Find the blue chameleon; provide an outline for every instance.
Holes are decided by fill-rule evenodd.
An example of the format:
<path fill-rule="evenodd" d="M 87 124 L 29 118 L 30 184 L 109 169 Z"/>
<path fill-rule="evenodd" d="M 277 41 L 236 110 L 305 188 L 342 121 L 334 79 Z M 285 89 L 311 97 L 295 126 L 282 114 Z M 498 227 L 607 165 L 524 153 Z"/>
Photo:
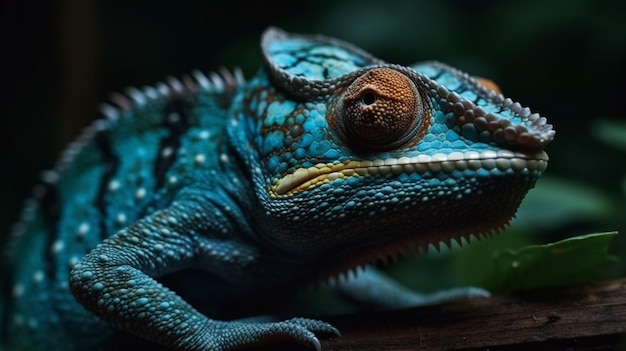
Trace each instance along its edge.
<path fill-rule="evenodd" d="M 402 253 L 475 235 L 486 235 L 505 226 L 547 165 L 548 157 L 543 150 L 556 134 L 546 119 L 501 95 L 494 84 L 435 61 L 406 66 L 388 63 L 344 41 L 319 35 L 290 34 L 271 27 L 261 37 L 264 66 L 247 82 L 238 70 L 206 74 L 200 72 L 140 89 L 131 88 L 101 108 L 106 118 L 94 122 L 63 154 L 56 167 L 44 173 L 43 181 L 29 200 L 6 248 L 8 258 L 2 279 L 1 344 L 3 350 L 104 350 L 133 345 L 159 345 L 175 350 L 227 350 L 279 340 L 291 340 L 320 350 L 319 337 L 340 333 L 331 325 L 321 320 L 297 317 L 275 318 L 264 309 L 265 303 L 290 297 L 299 286 L 321 282 L 360 267 L 359 274 L 333 280 L 328 286 L 362 301 L 394 306 L 430 303 L 460 296 L 482 296 L 488 293 L 476 288 L 461 288 L 433 299 L 407 291 L 369 265 Z"/>

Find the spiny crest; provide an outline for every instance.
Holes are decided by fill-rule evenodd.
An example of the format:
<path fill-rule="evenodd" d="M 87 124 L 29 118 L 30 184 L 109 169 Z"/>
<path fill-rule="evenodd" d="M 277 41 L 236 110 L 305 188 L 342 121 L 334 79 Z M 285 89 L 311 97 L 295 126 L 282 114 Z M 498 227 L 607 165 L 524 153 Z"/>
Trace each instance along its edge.
<path fill-rule="evenodd" d="M 125 94 L 115 93 L 110 96 L 111 104 L 101 104 L 100 109 L 101 113 L 109 119 L 114 120 L 120 117 L 121 113 L 129 110 L 136 106 L 140 107 L 151 101 L 186 94 L 195 94 L 201 91 L 220 94 L 229 97 L 233 94 L 236 89 L 245 82 L 243 74 L 239 68 L 235 68 L 232 72 L 222 67 L 218 72 L 211 72 L 208 76 L 198 70 L 194 70 L 191 74 L 191 76 L 187 75 L 180 80 L 174 77 L 167 77 L 165 82 L 160 82 L 152 86 L 145 86 L 140 90 L 134 87 L 130 87 L 125 90 Z"/>
<path fill-rule="evenodd" d="M 171 76 L 166 78 L 165 82 L 160 82 L 152 86 L 144 86 L 141 90 L 134 87 L 126 88 L 125 94 L 113 93 L 109 96 L 110 103 L 104 103 L 100 105 L 99 110 L 106 119 L 98 119 L 85 129 L 81 135 L 65 149 L 60 160 L 53 171 L 60 172 L 71 162 L 76 154 L 98 133 L 111 127 L 113 122 L 122 117 L 125 112 L 145 105 L 149 102 L 189 94 L 196 94 L 201 92 L 214 93 L 225 100 L 229 99 L 237 88 L 245 82 L 243 74 L 239 68 L 235 68 L 232 72 L 222 67 L 218 73 L 212 72 L 207 76 L 199 70 L 194 70 L 191 75 L 184 76 L 180 79 Z"/>

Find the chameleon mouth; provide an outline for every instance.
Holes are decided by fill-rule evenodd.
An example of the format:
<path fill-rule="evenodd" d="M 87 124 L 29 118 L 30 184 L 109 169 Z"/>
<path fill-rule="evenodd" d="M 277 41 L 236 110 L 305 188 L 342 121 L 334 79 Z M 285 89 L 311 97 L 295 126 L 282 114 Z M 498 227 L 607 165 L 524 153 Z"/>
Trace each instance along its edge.
<path fill-rule="evenodd" d="M 524 172 L 542 172 L 546 169 L 549 158 L 546 152 L 540 151 L 532 154 L 507 150 L 494 151 L 490 150 L 480 151 L 453 152 L 448 154 L 440 153 L 432 155 L 420 155 L 412 157 L 406 157 L 369 160 L 351 160 L 340 163 L 332 164 L 320 163 L 308 168 L 300 168 L 295 171 L 280 178 L 270 187 L 270 194 L 274 197 L 288 197 L 338 179 L 347 179 L 353 177 L 379 176 L 409 174 L 423 174 L 427 172 L 435 173 L 471 170 L 476 171 L 481 170 L 490 171 L 494 170 L 505 171 L 511 170 L 517 173 Z"/>

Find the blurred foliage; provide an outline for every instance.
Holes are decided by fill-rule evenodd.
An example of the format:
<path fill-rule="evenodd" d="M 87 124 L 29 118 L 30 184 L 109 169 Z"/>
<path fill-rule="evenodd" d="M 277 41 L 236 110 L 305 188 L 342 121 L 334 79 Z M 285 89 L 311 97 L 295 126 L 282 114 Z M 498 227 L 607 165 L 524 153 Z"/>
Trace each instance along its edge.
<path fill-rule="evenodd" d="M 523 205 L 518 209 L 516 225 L 537 231 L 558 230 L 569 225 L 573 226 L 582 222 L 594 222 L 598 223 L 615 221 L 623 208 L 620 204 L 619 199 L 603 192 L 598 188 L 585 183 L 581 183 L 569 178 L 553 177 L 548 174 L 543 176 L 538 182 L 534 190 L 530 191 L 524 200 Z M 541 235 L 539 231 L 537 236 Z"/>
<path fill-rule="evenodd" d="M 528 289 L 586 283 L 607 278 L 607 268 L 613 268 L 622 263 L 621 258 L 609 253 L 610 242 L 618 232 L 610 232 L 577 236 L 550 244 L 525 246 L 517 250 L 502 250 L 496 251 L 494 256 L 495 262 L 493 276 L 489 277 L 488 282 L 494 282 L 493 287 L 488 287 L 492 291 L 507 291 L 521 289 Z"/>
<path fill-rule="evenodd" d="M 469 246 L 411 258 L 406 264 L 390 266 L 390 273 L 401 278 L 409 286 L 426 291 L 462 284 L 477 284 L 501 291 L 530 286 L 510 276 L 491 274 L 505 256 L 532 254 L 537 265 L 550 256 L 550 265 L 560 268 L 553 276 L 570 276 L 574 271 L 605 267 L 603 278 L 626 276 L 624 265 L 626 250 L 626 118 L 621 104 L 626 65 L 626 2 L 603 0 L 540 1 L 410 0 L 295 1 L 289 7 L 248 1 L 230 2 L 192 1 L 179 2 L 146 0 L 129 2 L 114 0 L 73 3 L 68 1 L 47 2 L 39 4 L 10 0 L 3 2 L 2 41 L 4 55 L 0 125 L 0 199 L 0 226 L 4 234 L 18 217 L 21 200 L 27 196 L 40 171 L 51 166 L 61 150 L 79 130 L 96 117 L 96 104 L 112 91 L 121 91 L 128 85 L 153 84 L 168 75 L 180 76 L 196 68 L 204 70 L 240 66 L 248 78 L 261 63 L 258 41 L 261 30 L 273 24 L 295 32 L 317 32 L 345 39 L 388 61 L 403 64 L 435 59 L 498 82 L 505 94 L 547 117 L 558 133 L 548 150 L 551 160 L 546 174 L 528 195 L 507 232 Z M 589 257 L 587 268 L 568 264 L 575 255 Z M 570 245 L 572 255 L 549 256 L 553 248 Z M 618 230 L 617 236 L 610 235 L 571 237 Z M 616 257 L 622 261 L 607 268 L 604 264 Z M 550 282 L 549 277 L 537 277 L 537 282 Z M 602 254 L 607 246 L 611 253 Z"/>
<path fill-rule="evenodd" d="M 614 121 L 601 119 L 594 122 L 591 129 L 592 135 L 597 139 L 605 143 L 610 146 L 620 150 L 626 153 L 626 120 Z M 620 160 L 624 162 L 624 159 Z"/>

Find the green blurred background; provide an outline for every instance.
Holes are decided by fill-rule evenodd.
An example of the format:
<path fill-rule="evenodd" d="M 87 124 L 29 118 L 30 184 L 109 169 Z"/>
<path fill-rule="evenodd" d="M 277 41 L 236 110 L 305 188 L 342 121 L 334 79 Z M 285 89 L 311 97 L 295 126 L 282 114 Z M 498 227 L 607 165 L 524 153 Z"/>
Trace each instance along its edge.
<path fill-rule="evenodd" d="M 181 76 L 196 68 L 206 71 L 239 66 L 249 78 L 260 65 L 259 37 L 262 30 L 272 24 L 293 32 L 317 32 L 347 40 L 388 61 L 403 64 L 432 59 L 443 61 L 473 74 L 490 78 L 498 83 L 506 95 L 548 118 L 558 132 L 548 150 L 551 160 L 546 174 L 527 198 L 510 233 L 495 243 L 506 246 L 549 242 L 580 234 L 626 229 L 626 116 L 624 104 L 626 69 L 626 2 L 601 0 L 543 1 L 396 0 L 378 1 L 294 1 L 292 6 L 242 1 L 178 1 L 58 1 L 34 3 L 11 0 L 2 2 L 2 104 L 0 122 L 0 238 L 4 238 L 41 171 L 52 166 L 65 145 L 97 116 L 97 105 L 111 92 L 158 82 L 168 75 Z M 614 252 L 624 257 L 626 246 L 623 232 L 612 245 Z"/>

